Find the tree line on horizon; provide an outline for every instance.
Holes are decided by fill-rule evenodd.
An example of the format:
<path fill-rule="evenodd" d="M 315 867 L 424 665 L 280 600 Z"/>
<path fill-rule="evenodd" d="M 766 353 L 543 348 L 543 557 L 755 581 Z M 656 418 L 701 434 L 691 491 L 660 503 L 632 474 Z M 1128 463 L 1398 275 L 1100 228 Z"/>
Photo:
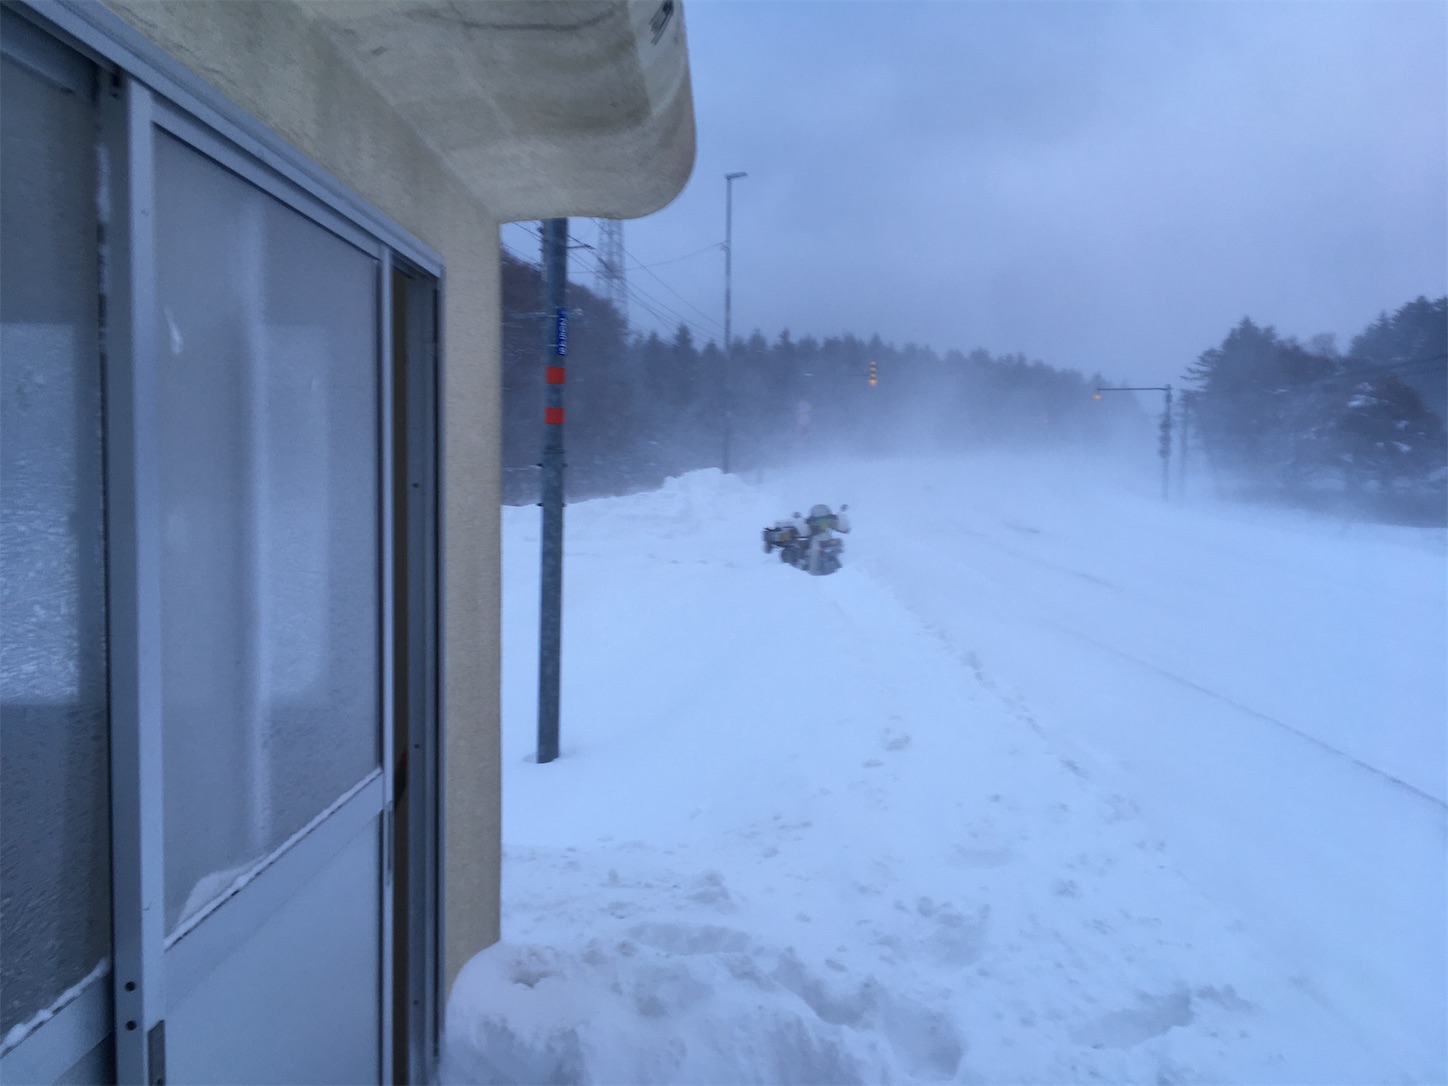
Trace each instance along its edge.
<path fill-rule="evenodd" d="M 1378 317 L 1340 352 L 1332 335 L 1317 335 L 1305 344 L 1245 318 L 1216 346 L 1204 352 L 1184 376 L 1195 387 L 1186 394 L 1192 422 L 1221 489 L 1397 519 L 1442 522 L 1448 493 L 1448 298 L 1418 298 Z"/>
<path fill-rule="evenodd" d="M 770 341 L 759 330 L 736 340 L 728 367 L 721 345 L 681 323 L 672 335 L 638 334 L 606 299 L 570 281 L 566 404 L 567 492 L 570 500 L 655 488 L 667 477 L 724 462 L 726 401 L 731 407 L 730 468 L 745 472 L 815 455 L 941 453 L 998 448 L 1092 449 L 1150 456 L 1157 417 L 1132 396 L 1093 398 L 1097 387 L 1132 383 L 1051 366 L 1018 354 L 948 351 L 849 335 L 794 338 L 787 329 Z M 1305 343 L 1245 318 L 1188 368 L 1182 400 L 1195 462 L 1205 461 L 1218 493 L 1317 506 L 1390 519 L 1441 521 L 1448 517 L 1448 437 L 1448 298 L 1419 298 L 1377 318 L 1340 352 L 1332 335 L 1317 335 Z M 543 398 L 543 283 L 540 268 L 505 251 L 502 256 L 503 352 L 503 490 L 505 503 L 524 504 L 538 500 Z"/>
<path fill-rule="evenodd" d="M 813 455 L 943 452 L 994 447 L 1105 447 L 1143 430 L 1144 417 L 1131 396 L 1095 400 L 1091 393 L 1106 381 L 1014 354 L 947 351 L 850 335 L 793 338 L 787 329 L 770 341 L 759 331 L 735 340 L 732 363 L 726 368 L 723 346 L 711 339 L 701 343 L 683 322 L 671 337 L 633 333 L 610 302 L 580 284 L 570 282 L 566 402 L 567 491 L 570 499 L 625 493 L 659 485 L 667 477 L 723 463 L 726 401 L 731 408 L 730 470 L 750 471 Z M 503 491 L 507 504 L 536 502 L 539 491 L 537 464 L 542 440 L 544 338 L 541 269 L 504 251 L 502 258 L 503 351 Z"/>

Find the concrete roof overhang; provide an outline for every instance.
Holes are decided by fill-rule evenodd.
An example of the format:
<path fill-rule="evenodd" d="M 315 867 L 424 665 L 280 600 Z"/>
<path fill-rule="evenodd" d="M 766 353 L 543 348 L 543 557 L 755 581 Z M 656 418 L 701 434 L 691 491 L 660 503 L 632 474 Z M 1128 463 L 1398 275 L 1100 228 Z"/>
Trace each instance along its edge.
<path fill-rule="evenodd" d="M 565 216 L 628 218 L 649 214 L 670 202 L 686 183 L 694 162 L 695 134 L 682 0 L 306 0 L 302 9 L 501 222 Z"/>

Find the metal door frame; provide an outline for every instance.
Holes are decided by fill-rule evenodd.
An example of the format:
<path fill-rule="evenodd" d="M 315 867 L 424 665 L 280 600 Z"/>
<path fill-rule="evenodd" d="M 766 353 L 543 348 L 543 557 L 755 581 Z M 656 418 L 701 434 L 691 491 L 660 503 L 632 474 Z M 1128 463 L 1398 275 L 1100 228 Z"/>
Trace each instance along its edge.
<path fill-rule="evenodd" d="M 444 821 L 442 815 L 441 653 L 442 635 L 441 587 L 442 417 L 441 377 L 443 281 L 403 259 L 394 259 L 393 266 L 405 276 L 405 304 L 407 309 L 405 381 L 406 484 L 407 504 L 406 613 L 408 778 L 405 800 L 408 827 L 407 872 L 409 915 L 399 919 L 406 926 L 408 950 L 405 1000 L 408 1026 L 407 1082 L 435 1082 L 441 1035 L 441 989 L 444 915 L 443 902 Z"/>
<path fill-rule="evenodd" d="M 391 1075 L 392 1008 L 400 997 L 409 1006 L 409 1071 L 423 1079 L 434 1072 L 439 1031 L 441 924 L 440 547 L 439 354 L 442 259 L 100 5 L 77 0 L 26 3 L 5 5 L 101 67 L 100 132 L 105 460 L 112 791 L 113 958 L 110 998 L 94 983 L 4 1059 L 6 1073 L 23 1067 L 56 1078 L 105 1039 L 96 1028 L 113 1025 L 118 1081 L 157 1082 L 164 1077 L 164 1021 L 168 999 L 220 961 L 318 867 L 318 858 L 382 812 L 379 1073 Z M 164 928 L 159 622 L 160 544 L 155 524 L 159 460 L 154 331 L 155 289 L 153 139 L 158 126 L 378 260 L 378 430 L 381 765 L 255 866 L 243 903 L 233 891 L 167 937 Z M 395 363 L 406 365 L 407 417 L 408 462 L 409 586 L 408 642 L 410 759 L 408 879 L 414 904 L 407 919 L 410 968 L 406 993 L 391 993 L 391 905 L 393 594 L 391 372 Z M 422 318 L 411 323 L 406 361 L 392 359 L 391 271 L 394 261 L 409 276 L 408 303 Z"/>

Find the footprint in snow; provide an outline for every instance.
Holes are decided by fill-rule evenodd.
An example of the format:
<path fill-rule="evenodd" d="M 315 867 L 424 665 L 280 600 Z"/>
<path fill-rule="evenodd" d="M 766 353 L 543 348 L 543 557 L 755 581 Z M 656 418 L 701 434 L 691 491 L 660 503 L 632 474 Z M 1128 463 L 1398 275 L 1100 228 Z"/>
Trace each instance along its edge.
<path fill-rule="evenodd" d="M 947 861 L 955 866 L 975 869 L 1004 867 L 1010 864 L 1014 858 L 1012 851 L 1008 848 L 972 848 L 956 845 L 951 848 L 947 854 Z"/>
<path fill-rule="evenodd" d="M 1053 892 L 1057 897 L 1078 898 L 1082 895 L 1079 885 L 1073 880 L 1058 880 L 1052 885 Z"/>
<path fill-rule="evenodd" d="M 695 925 L 665 922 L 651 922 L 638 925 L 629 930 L 629 934 L 636 942 L 670 954 L 691 955 L 746 952 L 754 949 L 750 937 L 743 932 L 716 925 Z"/>
<path fill-rule="evenodd" d="M 698 889 L 687 895 L 689 899 L 700 904 L 711 906 L 718 911 L 725 912 L 733 911 L 735 906 L 723 876 L 717 872 L 708 872 L 697 880 Z"/>
<path fill-rule="evenodd" d="M 990 910 L 988 905 L 982 905 L 971 914 L 964 914 L 947 903 L 934 912 L 935 930 L 925 941 L 926 950 L 937 964 L 947 966 L 959 966 L 971 964 L 979 959 L 983 953 L 986 940 Z"/>
<path fill-rule="evenodd" d="M 1133 801 L 1128 798 L 1118 794 L 1112 794 L 1103 801 L 1101 811 L 1102 820 L 1108 824 L 1112 824 L 1133 819 L 1139 816 L 1140 812 L 1139 806 Z"/>
<path fill-rule="evenodd" d="M 769 978 L 795 995 L 823 1022 L 849 1029 L 878 1029 L 915 1077 L 933 1082 L 954 1078 L 965 1052 L 965 1046 L 949 1016 L 914 1000 L 894 994 L 873 977 L 855 981 L 844 966 L 832 960 L 826 963 L 836 974 L 828 977 L 813 970 L 790 948 L 781 952 Z"/>
<path fill-rule="evenodd" d="M 1075 1043 L 1095 1048 L 1130 1048 L 1174 1029 L 1190 1025 L 1194 1018 L 1191 992 L 1183 987 L 1164 994 L 1139 994 L 1137 1007 L 1109 1013 L 1072 1031 L 1071 1038 Z"/>

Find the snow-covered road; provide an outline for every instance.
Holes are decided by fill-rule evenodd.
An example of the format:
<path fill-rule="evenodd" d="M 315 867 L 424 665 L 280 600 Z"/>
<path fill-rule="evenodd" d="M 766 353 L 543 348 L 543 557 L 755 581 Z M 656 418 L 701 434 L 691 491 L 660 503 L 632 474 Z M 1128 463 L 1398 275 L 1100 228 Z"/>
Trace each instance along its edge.
<path fill-rule="evenodd" d="M 1444 802 L 1448 596 L 1442 532 L 1339 525 L 1228 505 L 1169 506 L 1102 481 L 1099 465 L 982 460 L 821 465 L 749 482 L 698 472 L 651 494 L 576 504 L 569 509 L 562 760 L 531 765 L 536 685 L 537 509 L 505 509 L 504 940 L 468 965 L 450 1001 L 447 1074 L 458 1081 L 720 1082 L 925 1081 L 1444 1082 L 1448 824 Z M 819 500 L 850 502 L 855 525 L 841 574 L 812 579 L 760 553 L 761 525 Z"/>

